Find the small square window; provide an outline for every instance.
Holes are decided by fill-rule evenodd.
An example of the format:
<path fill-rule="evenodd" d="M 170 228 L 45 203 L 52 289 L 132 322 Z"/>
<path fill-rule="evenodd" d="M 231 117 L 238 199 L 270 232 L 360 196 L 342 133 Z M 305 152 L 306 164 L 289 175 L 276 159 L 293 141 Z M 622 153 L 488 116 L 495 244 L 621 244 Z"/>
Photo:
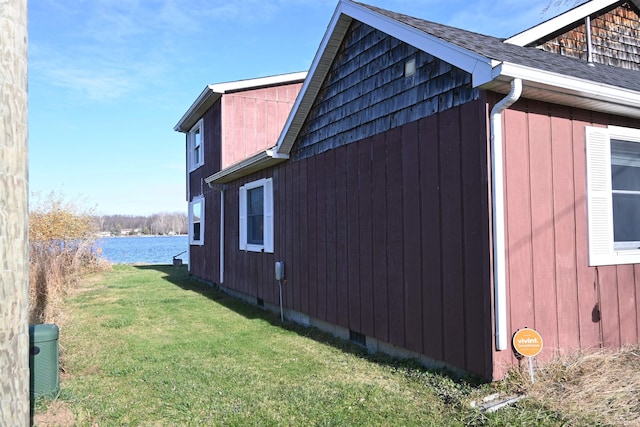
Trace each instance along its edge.
<path fill-rule="evenodd" d="M 412 60 L 408 60 L 405 64 L 404 71 L 404 75 L 405 77 L 409 77 L 414 75 L 416 71 L 416 66 L 415 59 L 410 59 Z"/>

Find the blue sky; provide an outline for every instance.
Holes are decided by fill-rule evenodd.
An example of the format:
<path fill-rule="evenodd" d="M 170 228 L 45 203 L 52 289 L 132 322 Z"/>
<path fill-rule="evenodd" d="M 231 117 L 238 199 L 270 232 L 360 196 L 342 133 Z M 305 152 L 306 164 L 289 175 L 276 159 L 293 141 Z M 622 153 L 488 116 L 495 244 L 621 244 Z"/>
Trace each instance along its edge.
<path fill-rule="evenodd" d="M 54 191 L 101 214 L 147 215 L 163 212 L 186 212 L 185 189 L 184 136 L 173 131 L 173 127 L 207 84 L 300 71 L 308 69 L 336 6 L 338 0 L 31 0 L 29 4 L 29 155 L 30 192 L 44 194 Z M 549 18 L 562 9 L 555 7 L 545 13 L 546 0 L 447 0 L 361 0 L 370 4 L 433 21 L 500 37 L 507 37 Z"/>

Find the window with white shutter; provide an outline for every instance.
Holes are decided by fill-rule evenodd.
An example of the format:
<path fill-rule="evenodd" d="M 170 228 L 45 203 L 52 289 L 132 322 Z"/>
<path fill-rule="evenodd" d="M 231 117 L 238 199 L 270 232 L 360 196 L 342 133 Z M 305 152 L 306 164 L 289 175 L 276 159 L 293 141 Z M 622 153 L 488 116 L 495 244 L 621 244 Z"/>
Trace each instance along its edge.
<path fill-rule="evenodd" d="M 635 129 L 610 126 L 606 128 L 586 127 L 587 188 L 589 244 L 589 262 L 591 266 L 640 263 L 640 129 Z"/>

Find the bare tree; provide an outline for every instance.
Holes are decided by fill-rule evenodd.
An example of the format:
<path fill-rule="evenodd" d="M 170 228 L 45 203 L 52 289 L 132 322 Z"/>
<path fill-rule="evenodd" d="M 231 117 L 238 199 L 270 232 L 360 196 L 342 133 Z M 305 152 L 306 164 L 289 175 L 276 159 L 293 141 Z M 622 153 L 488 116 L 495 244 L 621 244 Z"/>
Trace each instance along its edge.
<path fill-rule="evenodd" d="M 0 426 L 28 426 L 30 422 L 29 388 L 28 273 L 28 218 L 27 99 L 27 0 L 0 0 L 0 50 L 2 57 L 0 64 L 0 294 L 2 301 L 0 308 Z"/>

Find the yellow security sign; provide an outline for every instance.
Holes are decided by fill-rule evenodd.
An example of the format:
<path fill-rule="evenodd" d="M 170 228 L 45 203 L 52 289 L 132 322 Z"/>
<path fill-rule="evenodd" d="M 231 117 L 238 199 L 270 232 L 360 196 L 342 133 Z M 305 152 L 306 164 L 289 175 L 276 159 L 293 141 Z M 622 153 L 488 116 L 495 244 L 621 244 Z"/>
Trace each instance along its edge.
<path fill-rule="evenodd" d="M 513 337 L 513 346 L 517 353 L 526 357 L 535 357 L 542 351 L 543 345 L 543 340 L 540 334 L 535 330 L 528 328 L 523 328 L 516 332 Z"/>

